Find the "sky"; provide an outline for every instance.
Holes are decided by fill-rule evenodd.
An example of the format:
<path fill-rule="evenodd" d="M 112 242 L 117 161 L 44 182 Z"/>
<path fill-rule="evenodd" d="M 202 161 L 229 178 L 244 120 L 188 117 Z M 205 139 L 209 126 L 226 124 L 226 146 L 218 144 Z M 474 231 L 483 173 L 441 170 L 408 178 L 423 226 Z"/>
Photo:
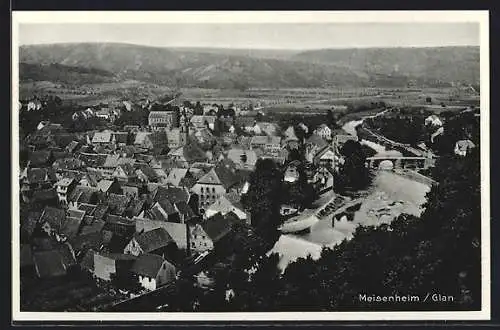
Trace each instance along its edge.
<path fill-rule="evenodd" d="M 92 42 L 113 42 L 162 47 L 198 47 L 260 49 L 300 49 L 390 47 L 418 47 L 479 45 L 479 23 L 309 23 L 260 23 L 250 24 L 246 23 L 236 24 L 232 23 L 212 24 L 183 24 L 179 23 L 165 24 L 122 23 L 104 24 L 93 23 L 23 24 L 19 25 L 19 45 L 37 44 Z"/>

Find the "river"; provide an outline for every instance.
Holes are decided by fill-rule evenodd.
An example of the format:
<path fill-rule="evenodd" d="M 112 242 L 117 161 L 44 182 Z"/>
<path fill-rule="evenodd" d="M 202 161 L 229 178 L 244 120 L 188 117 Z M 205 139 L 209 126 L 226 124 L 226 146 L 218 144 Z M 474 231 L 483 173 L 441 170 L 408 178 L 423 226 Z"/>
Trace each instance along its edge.
<path fill-rule="evenodd" d="M 423 210 L 421 206 L 426 200 L 426 193 L 431 189 L 427 185 L 408 179 L 390 171 L 379 170 L 376 174 L 366 196 L 362 198 L 360 208 L 354 214 L 353 220 L 348 222 L 345 218 L 335 222 L 335 226 L 332 226 L 332 215 L 327 216 L 311 227 L 310 232 L 302 235 L 292 234 L 282 235 L 274 247 L 270 252 L 277 252 L 280 256 L 280 267 L 283 271 L 288 264 L 298 258 L 310 256 L 314 259 L 319 259 L 321 247 L 333 247 L 346 239 L 350 239 L 359 225 L 376 226 L 384 223 L 389 224 L 398 216 L 403 213 L 419 216 Z M 383 146 L 370 141 L 362 141 L 362 143 L 368 145 L 380 154 L 389 153 L 394 154 L 396 150 L 388 150 Z M 356 135 L 355 127 L 360 124 L 362 120 L 347 122 L 342 128 L 349 134 Z M 326 196 L 322 196 L 320 203 L 324 204 L 334 196 L 333 191 Z"/>

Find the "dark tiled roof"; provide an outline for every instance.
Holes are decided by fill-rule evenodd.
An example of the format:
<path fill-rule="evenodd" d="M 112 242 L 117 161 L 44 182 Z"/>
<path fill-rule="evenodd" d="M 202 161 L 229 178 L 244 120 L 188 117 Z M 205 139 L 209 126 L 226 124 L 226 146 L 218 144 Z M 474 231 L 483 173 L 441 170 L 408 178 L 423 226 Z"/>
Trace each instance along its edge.
<path fill-rule="evenodd" d="M 97 198 L 97 193 L 98 189 L 96 188 L 78 185 L 75 188 L 70 195 L 67 201 L 76 202 L 90 204 L 96 200 Z"/>
<path fill-rule="evenodd" d="M 35 252 L 33 256 L 34 261 L 37 273 L 40 278 L 46 278 L 51 277 L 62 276 L 66 274 L 66 269 L 63 258 L 59 250 L 49 250 L 47 251 L 43 251 Z"/>
<path fill-rule="evenodd" d="M 319 148 L 323 148 L 329 144 L 320 136 L 316 134 L 312 134 L 306 141 L 306 144 L 310 144 L 318 146 Z"/>
<path fill-rule="evenodd" d="M 172 203 L 175 203 L 183 201 L 188 202 L 189 200 L 189 192 L 185 189 L 180 187 L 168 186 L 158 186 L 158 188 L 155 195 L 154 200 L 157 201 L 164 199 L 166 199 Z"/>
<path fill-rule="evenodd" d="M 107 203 L 109 206 L 111 215 L 112 214 L 118 215 L 122 215 L 125 211 L 130 201 L 130 199 L 128 196 L 115 194 L 112 193 L 108 196 Z"/>
<path fill-rule="evenodd" d="M 74 250 L 76 252 L 89 249 L 98 250 L 104 245 L 104 238 L 102 233 L 100 231 L 96 232 L 93 232 L 85 234 L 81 234 L 69 240 L 70 244 Z"/>
<path fill-rule="evenodd" d="M 93 215 L 95 210 L 96 210 L 96 205 L 91 204 L 81 203 L 78 207 L 78 209 L 84 211 L 86 216 L 91 216 Z"/>
<path fill-rule="evenodd" d="M 105 222 L 101 220 L 94 220 L 91 224 L 82 226 L 81 231 L 79 236 L 80 236 L 92 233 L 99 232 L 104 228 Z"/>
<path fill-rule="evenodd" d="M 167 222 L 168 220 L 168 219 L 160 210 L 158 206 L 155 206 L 146 212 L 146 216 L 147 218 L 152 220 L 159 221 Z"/>
<path fill-rule="evenodd" d="M 135 238 L 138 244 L 145 253 L 153 252 L 154 251 L 167 246 L 168 245 L 175 242 L 168 232 L 163 228 L 158 228 L 153 230 L 142 233 L 136 236 Z M 134 229 L 135 231 L 135 224 Z"/>
<path fill-rule="evenodd" d="M 54 188 L 50 188 L 50 189 L 39 190 L 34 192 L 31 202 L 43 202 L 48 203 L 48 202 L 53 200 L 57 200 L 57 194 Z"/>
<path fill-rule="evenodd" d="M 66 214 L 64 210 L 52 207 L 45 207 L 45 208 L 42 215 L 40 219 L 40 223 L 48 222 L 53 230 L 60 231 L 64 225 L 66 221 Z"/>
<path fill-rule="evenodd" d="M 72 238 L 70 237 L 75 237 L 78 233 L 83 219 L 81 218 L 72 217 L 68 217 L 66 220 L 64 227 L 61 230 L 61 234 L 63 234 L 67 237 Z"/>
<path fill-rule="evenodd" d="M 157 255 L 149 254 L 143 254 L 138 257 L 133 266 L 131 270 L 133 272 L 136 274 L 146 276 L 152 278 L 156 278 L 157 275 L 161 267 L 166 260 L 162 257 Z"/>
<path fill-rule="evenodd" d="M 98 171 L 96 170 L 92 170 L 88 169 L 86 174 L 85 175 L 91 187 L 96 187 L 98 182 L 103 178 L 102 174 Z"/>
<path fill-rule="evenodd" d="M 194 213 L 191 208 L 186 202 L 182 201 L 181 202 L 175 203 L 175 207 L 176 207 L 180 214 L 190 217 L 192 215 L 194 215 Z"/>
<path fill-rule="evenodd" d="M 153 132 L 146 137 L 146 139 L 150 139 L 149 140 L 153 146 L 154 149 L 158 148 L 162 148 L 168 145 L 167 136 L 165 132 Z"/>
<path fill-rule="evenodd" d="M 144 207 L 145 201 L 138 199 L 133 199 L 126 210 L 125 213 L 128 217 L 132 217 L 137 216 L 141 213 Z"/>
<path fill-rule="evenodd" d="M 31 184 L 35 184 L 54 181 L 53 182 L 57 181 L 57 180 L 53 171 L 46 168 L 30 168 L 27 170 L 27 174 L 28 182 Z"/>
<path fill-rule="evenodd" d="M 106 222 L 102 230 L 107 230 L 119 235 L 126 236 L 132 235 L 135 231 L 135 223 L 131 220 L 124 217 L 113 215 L 108 215 Z"/>
<path fill-rule="evenodd" d="M 78 219 L 83 220 L 83 219 L 85 215 L 85 211 L 76 209 L 68 209 L 67 212 L 67 216 L 69 217 L 73 217 Z"/>
<path fill-rule="evenodd" d="M 69 134 L 56 134 L 58 135 L 54 136 L 54 139 L 56 143 L 59 147 L 64 148 L 70 144 L 75 138 L 75 134 L 71 134 L 67 133 Z"/>
<path fill-rule="evenodd" d="M 80 153 L 79 159 L 83 161 L 87 167 L 102 167 L 105 162 L 108 155 L 106 154 L 98 154 Z"/>
<path fill-rule="evenodd" d="M 179 186 L 188 188 L 189 189 L 190 189 L 196 184 L 197 180 L 196 178 L 189 176 L 190 177 L 185 177 L 180 180 L 179 185 Z"/>
<path fill-rule="evenodd" d="M 164 198 L 160 199 L 158 201 L 159 206 L 164 210 L 167 215 L 169 215 L 173 214 L 177 212 L 175 208 L 172 203 L 168 200 Z"/>
<path fill-rule="evenodd" d="M 229 233 L 230 233 L 232 225 L 231 221 L 223 216 L 221 213 L 218 213 L 213 216 L 209 218 L 205 221 L 202 226 L 206 233 L 211 238 L 214 243 L 218 241 Z"/>
<path fill-rule="evenodd" d="M 236 169 L 231 168 L 231 165 L 227 163 L 221 163 L 216 166 L 214 170 L 216 173 L 222 185 L 227 189 L 233 186 L 239 182 L 239 179 L 238 176 L 232 171 Z"/>
<path fill-rule="evenodd" d="M 150 181 L 154 181 L 158 179 L 158 176 L 154 169 L 152 168 L 148 165 L 142 165 L 138 167 L 142 172 Z"/>
<path fill-rule="evenodd" d="M 49 151 L 43 150 L 39 150 L 37 151 L 33 151 L 29 157 L 30 163 L 31 161 L 31 166 L 38 166 L 51 165 L 47 163 L 49 163 L 51 156 L 51 152 Z"/>
<path fill-rule="evenodd" d="M 58 250 L 61 255 L 61 256 L 66 269 L 67 268 L 76 264 L 76 260 L 71 248 L 71 245 L 68 243 L 64 243 L 64 244 L 60 246 Z"/>
<path fill-rule="evenodd" d="M 66 150 L 71 153 L 75 153 L 73 152 L 77 151 L 77 147 L 80 145 L 78 141 L 72 141 L 66 146 Z"/>
<path fill-rule="evenodd" d="M 109 212 L 109 207 L 107 204 L 103 203 L 96 205 L 96 207 L 94 213 L 94 218 L 97 220 L 104 220 Z"/>
<path fill-rule="evenodd" d="M 117 143 L 127 143 L 128 133 L 129 132 L 114 132 L 113 134 Z"/>
<path fill-rule="evenodd" d="M 131 177 L 136 175 L 134 167 L 130 164 L 129 163 L 125 163 L 118 166 L 124 171 L 127 176 Z"/>
<path fill-rule="evenodd" d="M 29 235 L 32 235 L 34 231 L 41 216 L 41 212 L 30 212 L 24 217 L 22 217 L 22 223 L 21 228 L 26 231 Z"/>

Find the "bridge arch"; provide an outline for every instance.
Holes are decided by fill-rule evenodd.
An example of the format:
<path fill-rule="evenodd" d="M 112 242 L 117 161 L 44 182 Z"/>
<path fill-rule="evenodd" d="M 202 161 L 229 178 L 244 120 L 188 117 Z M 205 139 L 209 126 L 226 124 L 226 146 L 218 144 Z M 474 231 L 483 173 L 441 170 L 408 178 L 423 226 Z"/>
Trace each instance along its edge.
<path fill-rule="evenodd" d="M 387 170 L 392 171 L 394 168 L 395 167 L 393 161 L 387 159 L 380 161 L 380 163 L 378 165 L 378 169 L 381 170 Z"/>

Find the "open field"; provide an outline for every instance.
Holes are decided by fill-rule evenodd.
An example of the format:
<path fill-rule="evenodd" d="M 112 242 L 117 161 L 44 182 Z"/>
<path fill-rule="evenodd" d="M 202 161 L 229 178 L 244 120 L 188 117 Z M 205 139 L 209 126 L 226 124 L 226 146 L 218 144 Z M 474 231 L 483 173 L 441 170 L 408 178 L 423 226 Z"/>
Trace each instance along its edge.
<path fill-rule="evenodd" d="M 193 102 L 199 101 L 203 104 L 222 104 L 227 108 L 231 103 L 242 108 L 252 104 L 256 110 L 263 110 L 268 113 L 275 112 L 284 114 L 289 113 L 295 115 L 323 115 L 329 110 L 336 112 L 346 110 L 348 106 L 356 107 L 362 105 L 370 105 L 375 102 L 393 106 L 412 107 L 425 107 L 437 113 L 466 107 L 472 105 L 479 106 L 479 96 L 475 93 L 460 93 L 454 88 L 343 88 L 251 88 L 244 91 L 233 89 L 185 88 L 180 89 L 182 99 L 189 100 Z M 90 106 L 101 103 L 107 103 L 124 100 L 137 101 L 141 99 L 156 100 L 166 95 L 173 95 L 176 91 L 169 87 L 133 80 L 127 80 L 123 82 L 108 82 L 75 86 L 60 84 L 45 81 L 21 83 L 20 88 L 20 99 L 28 98 L 34 95 L 56 95 L 64 100 L 71 101 L 83 106 Z"/>

